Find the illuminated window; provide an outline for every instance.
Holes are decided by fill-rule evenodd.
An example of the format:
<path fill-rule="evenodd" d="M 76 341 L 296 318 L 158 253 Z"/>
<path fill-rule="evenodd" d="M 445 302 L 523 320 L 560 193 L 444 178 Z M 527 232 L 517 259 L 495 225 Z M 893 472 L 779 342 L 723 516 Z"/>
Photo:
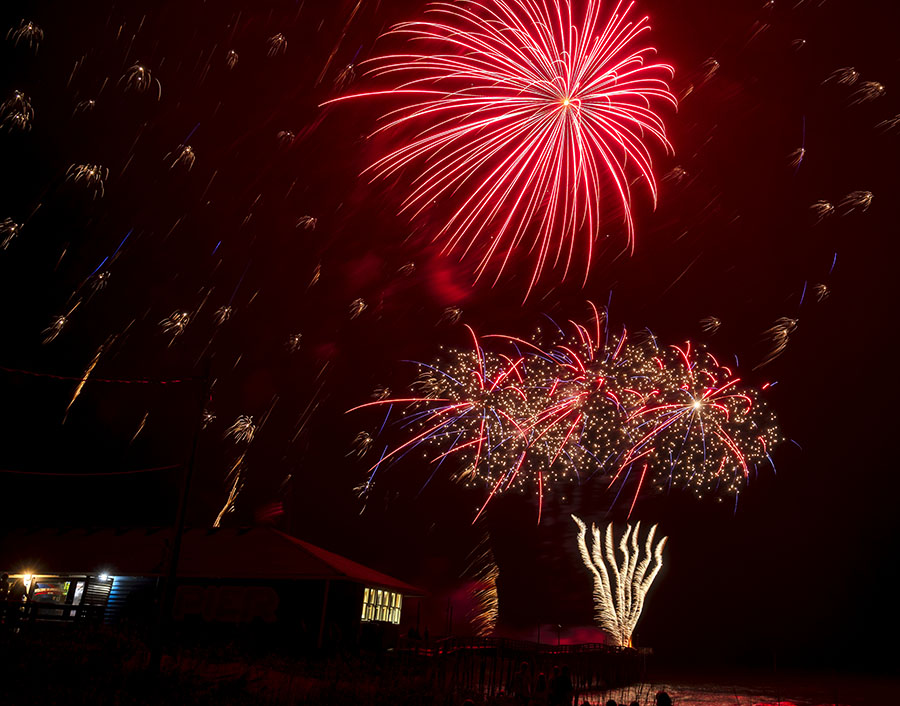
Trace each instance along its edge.
<path fill-rule="evenodd" d="M 388 622 L 394 624 L 399 624 L 402 606 L 402 595 L 387 590 L 371 588 L 364 588 L 361 618 L 363 622 Z"/>

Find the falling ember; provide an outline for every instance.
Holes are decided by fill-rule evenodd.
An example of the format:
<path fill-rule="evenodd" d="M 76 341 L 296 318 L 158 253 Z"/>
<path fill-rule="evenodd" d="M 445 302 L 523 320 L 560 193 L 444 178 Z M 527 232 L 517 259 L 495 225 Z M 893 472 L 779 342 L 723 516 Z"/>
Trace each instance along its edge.
<path fill-rule="evenodd" d="M 360 316 L 368 307 L 368 306 L 364 299 L 358 298 L 351 302 L 349 309 L 350 318 L 354 319 Z"/>
<path fill-rule="evenodd" d="M 101 165 L 91 164 L 86 164 L 76 165 L 74 164 L 70 166 L 66 176 L 66 180 L 76 183 L 82 183 L 93 192 L 93 198 L 102 197 L 105 195 L 105 182 L 108 177 L 109 170 Z"/>
<path fill-rule="evenodd" d="M 226 477 L 226 483 L 230 483 L 230 488 L 228 496 L 224 504 L 213 523 L 213 527 L 217 528 L 221 526 L 222 522 L 228 514 L 233 513 L 235 509 L 235 504 L 240 493 L 244 486 L 243 478 L 244 462 L 245 455 L 243 453 L 233 465 Z"/>
<path fill-rule="evenodd" d="M 19 130 L 27 132 L 31 129 L 32 122 L 34 118 L 34 111 L 30 99 L 23 93 L 19 91 L 14 91 L 12 97 L 0 104 L 0 128 L 4 128 L 10 131 Z"/>
<path fill-rule="evenodd" d="M 585 565 L 593 574 L 593 593 L 596 623 L 610 636 L 612 645 L 620 647 L 631 647 L 633 633 L 642 612 L 648 591 L 663 565 L 662 554 L 667 538 L 663 537 L 654 545 L 656 525 L 650 528 L 642 548 L 639 543 L 640 523 L 634 526 L 628 524 L 619 542 L 617 556 L 612 524 L 608 525 L 603 540 L 600 531 L 594 524 L 591 529 L 592 547 L 588 548 L 586 539 L 587 527 L 581 519 L 571 515 L 579 529 L 577 540 L 580 554 Z"/>
<path fill-rule="evenodd" d="M 19 234 L 22 228 L 22 224 L 16 223 L 9 218 L 0 219 L 0 249 L 6 250 L 11 243 Z"/>
<path fill-rule="evenodd" d="M 771 347 L 769 351 L 763 359 L 754 369 L 760 368 L 768 364 L 783 353 L 786 349 L 790 341 L 790 337 L 796 330 L 799 324 L 798 320 L 787 317 L 781 317 L 768 329 L 763 334 L 766 339 L 771 343 Z"/>
<path fill-rule="evenodd" d="M 81 379 L 75 389 L 72 397 L 68 405 L 63 416 L 63 424 L 67 420 L 68 414 L 76 400 L 80 395 L 83 390 L 106 348 L 116 339 L 113 337 L 107 341 L 97 349 L 94 356 L 85 371 Z"/>
<path fill-rule="evenodd" d="M 225 436 L 233 438 L 237 442 L 250 442 L 254 439 L 257 429 L 253 416 L 247 415 L 239 415 L 235 421 L 225 432 Z"/>
<path fill-rule="evenodd" d="M 834 205 L 825 200 L 821 200 L 814 203 L 810 208 L 816 220 L 815 221 L 817 224 L 828 216 L 832 215 L 835 211 Z"/>
<path fill-rule="evenodd" d="M 171 346 L 179 336 L 183 334 L 192 319 L 190 312 L 184 311 L 174 311 L 170 316 L 162 320 L 159 324 L 164 333 L 171 335 L 169 346 Z"/>
<path fill-rule="evenodd" d="M 287 40 L 284 34 L 278 33 L 269 38 L 267 41 L 267 45 L 268 49 L 267 54 L 270 58 L 274 57 L 280 54 L 284 54 L 287 50 Z"/>
<path fill-rule="evenodd" d="M 530 253 L 533 263 L 529 292 L 545 270 L 560 267 L 563 278 L 578 259 L 585 278 L 589 272 L 597 230 L 607 215 L 603 203 L 613 198 L 621 209 L 630 243 L 634 235 L 631 185 L 636 177 L 645 182 L 655 203 L 657 191 L 650 152 L 651 141 L 670 149 L 657 105 L 677 103 L 667 84 L 673 68 L 651 60 L 656 51 L 644 42 L 649 25 L 646 17 L 631 19 L 632 4 L 618 3 L 607 16 L 600 0 L 585 0 L 580 11 L 573 2 L 542 0 L 463 0 L 455 4 L 437 3 L 430 7 L 430 19 L 399 24 L 386 35 L 410 41 L 410 49 L 369 60 L 368 77 L 390 79 L 393 85 L 336 99 L 387 97 L 403 101 L 400 107 L 387 113 L 376 134 L 411 127 L 413 138 L 366 169 L 372 180 L 391 178 L 401 172 L 416 170 L 400 212 L 414 219 L 436 203 L 449 203 L 447 218 L 435 237 L 444 243 L 444 252 L 479 258 L 475 269 L 479 278 L 490 270 L 499 277 L 515 251 Z"/>
<path fill-rule="evenodd" d="M 317 218 L 307 215 L 302 217 L 298 220 L 296 224 L 296 228 L 312 231 L 316 229 L 317 223 Z"/>
<path fill-rule="evenodd" d="M 297 333 L 290 336 L 289 337 L 286 343 L 286 346 L 289 351 L 293 353 L 299 351 L 302 345 L 302 341 L 303 337 L 301 333 Z"/>
<path fill-rule="evenodd" d="M 226 305 L 218 308 L 214 313 L 214 319 L 216 324 L 220 326 L 229 321 L 233 313 L 233 307 Z"/>
<path fill-rule="evenodd" d="M 196 159 L 196 155 L 193 149 L 190 145 L 180 145 L 173 155 L 168 155 L 168 159 L 171 159 L 170 169 L 181 167 L 188 171 L 193 167 Z"/>
<path fill-rule="evenodd" d="M 32 22 L 22 19 L 18 28 L 9 30 L 7 34 L 7 39 L 12 41 L 15 47 L 21 43 L 25 45 L 36 54 L 40 44 L 44 37 L 44 32 L 39 26 Z"/>
<path fill-rule="evenodd" d="M 701 329 L 706 333 L 713 335 L 718 332 L 722 324 L 721 320 L 713 316 L 701 318 L 700 323 Z"/>
<path fill-rule="evenodd" d="M 161 100 L 161 96 L 162 90 L 160 81 L 153 78 L 149 69 L 138 62 L 130 67 L 120 79 L 119 83 L 124 85 L 126 91 L 131 90 L 137 93 L 144 93 L 155 86 L 157 100 Z"/>

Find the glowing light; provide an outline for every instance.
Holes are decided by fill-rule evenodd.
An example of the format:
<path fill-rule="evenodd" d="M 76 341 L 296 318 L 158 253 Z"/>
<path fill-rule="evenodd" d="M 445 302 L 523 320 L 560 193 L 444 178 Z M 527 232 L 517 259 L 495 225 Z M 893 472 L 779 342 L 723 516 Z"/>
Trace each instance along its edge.
<path fill-rule="evenodd" d="M 583 259 L 586 278 L 607 201 L 618 202 L 630 243 L 634 235 L 631 186 L 637 179 L 646 182 L 654 204 L 657 192 L 650 151 L 651 141 L 670 149 L 656 105 L 677 103 L 667 84 L 673 68 L 651 60 L 656 51 L 645 43 L 648 17 L 632 17 L 633 3 L 592 0 L 463 0 L 431 4 L 427 19 L 397 24 L 385 36 L 407 40 L 409 48 L 368 60 L 368 77 L 390 81 L 390 86 L 335 99 L 386 97 L 402 103 L 387 113 L 375 134 L 410 129 L 410 138 L 366 169 L 372 180 L 389 179 L 406 170 L 415 175 L 399 211 L 413 220 L 435 205 L 447 214 L 435 238 L 443 243 L 444 252 L 479 258 L 475 270 L 479 278 L 490 269 L 498 278 L 516 251 L 529 253 L 534 265 L 528 292 L 546 268 L 560 268 L 564 279 L 575 259 Z"/>
<path fill-rule="evenodd" d="M 640 522 L 633 526 L 628 524 L 618 544 L 618 557 L 614 543 L 612 524 L 607 526 L 603 542 L 600 530 L 593 524 L 591 528 L 592 546 L 589 551 L 586 540 L 587 530 L 586 524 L 573 513 L 572 517 L 579 529 L 577 540 L 582 560 L 593 576 L 593 592 L 596 622 L 609 635 L 613 645 L 631 647 L 632 635 L 642 612 L 647 594 L 663 565 L 662 554 L 667 538 L 663 537 L 654 545 L 657 526 L 653 525 L 647 535 L 643 547 L 639 545 Z"/>

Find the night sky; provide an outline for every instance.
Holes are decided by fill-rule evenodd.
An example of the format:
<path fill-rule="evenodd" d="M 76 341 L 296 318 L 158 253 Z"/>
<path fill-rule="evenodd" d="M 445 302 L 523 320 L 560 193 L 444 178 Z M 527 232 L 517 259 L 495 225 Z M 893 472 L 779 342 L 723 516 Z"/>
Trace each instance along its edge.
<path fill-rule="evenodd" d="M 441 255 L 431 241 L 440 210 L 412 223 L 397 214 L 405 180 L 371 183 L 358 174 L 398 136 L 366 140 L 386 105 L 377 101 L 318 107 L 342 91 L 334 83 L 343 68 L 373 55 L 379 34 L 396 22 L 421 15 L 424 2 L 282 2 L 2 3 L 2 33 L 27 18 L 45 31 L 37 55 L 22 42 L 0 41 L 0 100 L 24 91 L 35 109 L 30 131 L 0 131 L 0 217 L 25 225 L 0 256 L 0 367 L 79 378 L 102 345 L 94 378 L 186 381 L 169 385 L 89 382 L 65 416 L 76 382 L 0 370 L 0 470 L 0 489 L 0 524 L 7 526 L 151 525 L 173 521 L 180 469 L 105 477 L 101 474 L 185 464 L 202 408 L 216 416 L 201 432 L 188 522 L 211 525 L 229 492 L 225 475 L 245 449 L 245 484 L 226 525 L 267 522 L 430 590 L 436 606 L 458 588 L 470 553 L 486 535 L 500 567 L 501 618 L 510 631 L 529 632 L 540 622 L 573 629 L 591 622 L 590 583 L 577 555 L 569 512 L 602 522 L 611 504 L 599 486 L 557 488 L 548 496 L 541 525 L 529 496 L 503 498 L 473 527 L 483 495 L 439 475 L 423 489 L 428 474 L 413 456 L 384 474 L 365 502 L 354 491 L 371 464 L 351 453 L 357 432 L 377 432 L 378 414 L 344 414 L 382 385 L 402 393 L 416 375 L 410 360 L 431 360 L 443 347 L 467 346 L 466 331 L 443 316 L 453 306 L 477 332 L 529 336 L 545 317 L 586 319 L 588 299 L 608 306 L 614 326 L 649 327 L 663 342 L 703 341 L 754 385 L 777 382 L 766 395 L 788 440 L 773 454 L 778 473 L 763 469 L 735 507 L 674 495 L 639 500 L 634 517 L 659 524 L 670 539 L 666 567 L 654 587 L 636 637 L 666 654 L 685 647 L 744 660 L 785 659 L 796 664 L 869 666 L 877 645 L 896 632 L 897 463 L 895 453 L 896 198 L 900 128 L 875 127 L 900 113 L 896 23 L 887 4 L 843 1 L 643 0 L 661 58 L 676 67 L 672 91 L 684 101 L 663 114 L 675 154 L 653 151 L 661 198 L 655 212 L 644 195 L 635 200 L 636 250 L 629 254 L 619 212 L 606 214 L 603 244 L 586 285 L 549 274 L 523 305 L 530 264 L 518 262 L 497 283 L 473 282 L 471 262 Z M 810 205 L 863 189 L 875 194 L 871 209 L 814 221 Z M 822 82 L 843 66 L 887 87 L 884 97 L 851 106 L 854 87 Z M 800 321 L 784 354 L 756 371 L 768 349 L 762 333 L 781 316 Z M 110 169 L 102 198 L 65 177 L 72 164 L 100 164 Z M 242 413 L 266 421 L 249 447 L 225 437 L 225 430 Z M 123 76 L 138 61 L 151 71 L 153 85 L 145 93 L 129 90 Z M 193 312 L 190 325 L 173 342 L 159 324 L 177 310 Z M 42 330 L 80 301 L 58 338 L 42 345 Z M 190 170 L 172 163 L 181 144 L 190 144 L 197 159 Z M 284 55 L 267 57 L 267 40 L 279 32 L 288 39 Z M 723 322 L 715 336 L 703 333 L 699 320 L 713 314 Z M 214 311 L 231 305 L 231 319 L 217 326 Z M 796 170 L 789 155 L 802 146 L 807 152 Z M 814 285 L 826 284 L 831 296 L 818 303 Z M 349 312 L 357 297 L 368 305 L 356 319 Z M 295 226 L 305 215 L 317 219 L 314 230 Z M 92 288 L 100 271 L 110 272 L 106 287 Z M 213 386 L 206 397 L 201 380 L 208 371 Z M 359 69 L 352 89 L 367 85 Z"/>

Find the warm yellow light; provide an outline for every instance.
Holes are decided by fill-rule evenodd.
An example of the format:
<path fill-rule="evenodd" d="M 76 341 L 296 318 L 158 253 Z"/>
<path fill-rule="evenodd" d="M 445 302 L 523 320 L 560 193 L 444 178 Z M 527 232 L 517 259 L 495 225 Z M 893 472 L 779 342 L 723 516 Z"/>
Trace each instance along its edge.
<path fill-rule="evenodd" d="M 701 401 L 697 400 L 695 400 L 693 404 L 693 408 L 696 409 L 700 409 L 700 408 L 702 405 Z"/>
<path fill-rule="evenodd" d="M 563 106 L 565 107 L 569 106 L 570 102 L 570 100 L 568 97 L 564 97 L 562 101 Z"/>

